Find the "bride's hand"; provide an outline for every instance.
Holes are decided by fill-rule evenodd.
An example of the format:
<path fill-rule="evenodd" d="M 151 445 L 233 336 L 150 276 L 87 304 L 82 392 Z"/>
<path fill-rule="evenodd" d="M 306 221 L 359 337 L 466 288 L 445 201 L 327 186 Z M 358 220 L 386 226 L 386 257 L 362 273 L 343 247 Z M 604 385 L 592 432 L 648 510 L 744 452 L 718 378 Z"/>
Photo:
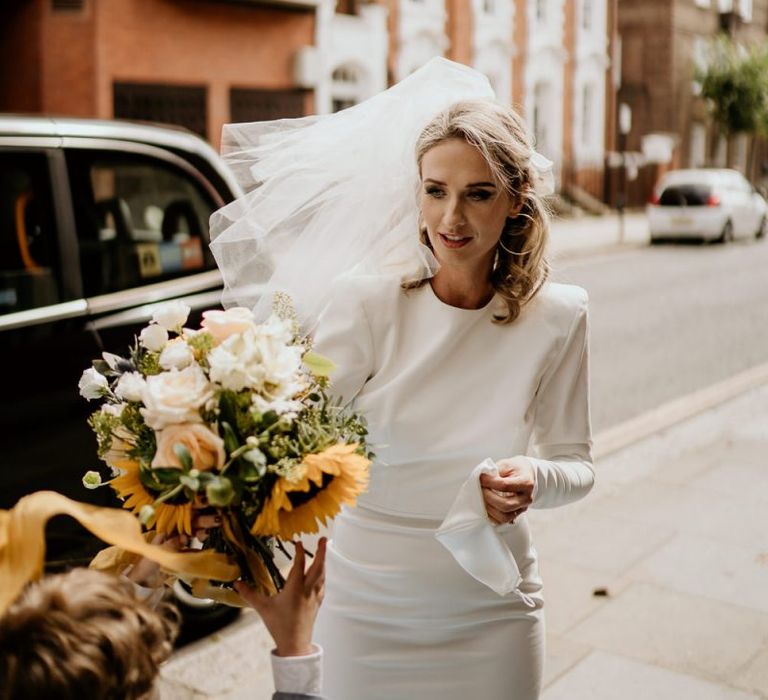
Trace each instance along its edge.
<path fill-rule="evenodd" d="M 481 474 L 480 481 L 487 513 L 491 520 L 498 524 L 513 523 L 517 517 L 526 511 L 532 502 L 535 483 L 535 473 L 533 465 L 526 457 L 519 456 L 498 461 L 499 476 L 493 476 L 489 474 Z"/>

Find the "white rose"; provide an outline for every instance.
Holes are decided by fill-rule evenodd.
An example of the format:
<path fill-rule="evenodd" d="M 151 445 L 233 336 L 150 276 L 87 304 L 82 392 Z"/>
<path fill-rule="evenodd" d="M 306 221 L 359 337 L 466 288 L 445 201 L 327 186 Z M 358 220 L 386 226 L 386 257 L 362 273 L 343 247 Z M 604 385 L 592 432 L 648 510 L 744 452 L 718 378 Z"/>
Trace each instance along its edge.
<path fill-rule="evenodd" d="M 142 330 L 139 336 L 140 343 L 147 349 L 153 352 L 160 352 L 168 341 L 168 334 L 165 328 L 156 324 L 151 324 Z"/>
<path fill-rule="evenodd" d="M 259 331 L 260 335 L 266 336 L 272 339 L 277 343 L 284 345 L 289 345 L 293 340 L 293 322 L 289 320 L 281 318 L 274 314 L 272 314 L 267 321 L 259 326 Z"/>
<path fill-rule="evenodd" d="M 213 390 L 201 368 L 196 364 L 181 370 L 174 370 L 147 377 L 142 397 L 145 408 L 140 409 L 147 425 L 156 430 L 164 429 L 167 425 L 203 421 L 198 411 L 213 395 Z"/>
<path fill-rule="evenodd" d="M 122 402 L 121 403 L 113 404 L 107 403 L 102 405 L 100 410 L 102 414 L 111 415 L 117 417 L 121 417 L 123 411 L 126 406 L 126 403 Z"/>
<path fill-rule="evenodd" d="M 145 379 L 139 372 L 128 372 L 121 375 L 115 388 L 115 394 L 126 401 L 137 402 L 142 401 L 142 394 L 145 387 Z"/>
<path fill-rule="evenodd" d="M 255 390 L 271 398 L 289 398 L 301 388 L 300 373 L 301 359 L 303 348 L 294 346 L 288 346 L 260 332 L 259 328 L 232 335 L 208 354 L 211 380 L 220 384 L 227 389 L 238 391 L 247 388 Z"/>
<path fill-rule="evenodd" d="M 194 360 L 194 354 L 192 350 L 182 338 L 176 338 L 165 345 L 161 353 L 159 359 L 159 363 L 162 368 L 167 370 L 172 368 L 181 369 L 190 365 Z"/>
<path fill-rule="evenodd" d="M 288 399 L 277 399 L 270 401 L 257 394 L 253 395 L 253 406 L 262 414 L 273 411 L 280 416 L 290 420 L 295 419 L 302 407 L 302 402 Z"/>
<path fill-rule="evenodd" d="M 230 336 L 256 327 L 254 316 L 249 309 L 242 307 L 234 307 L 224 311 L 218 310 L 211 310 L 203 312 L 202 317 L 201 327 L 212 335 L 216 343 L 221 343 Z"/>
<path fill-rule="evenodd" d="M 161 305 L 155 312 L 152 317 L 152 321 L 167 330 L 179 330 L 187 320 L 190 312 L 190 307 L 181 300 L 175 300 Z"/>
<path fill-rule="evenodd" d="M 91 400 L 102 398 L 108 392 L 109 386 L 107 379 L 93 368 L 89 368 L 84 371 L 80 378 L 78 386 L 81 396 L 90 401 Z"/>

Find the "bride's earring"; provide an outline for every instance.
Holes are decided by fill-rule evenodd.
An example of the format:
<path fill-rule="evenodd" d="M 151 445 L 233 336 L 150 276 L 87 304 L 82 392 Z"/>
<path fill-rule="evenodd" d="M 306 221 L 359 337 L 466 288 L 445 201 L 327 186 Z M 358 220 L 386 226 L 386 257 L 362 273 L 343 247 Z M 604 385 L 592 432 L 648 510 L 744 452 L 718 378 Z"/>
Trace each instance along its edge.
<path fill-rule="evenodd" d="M 518 255 L 520 254 L 516 252 L 508 249 L 503 243 L 501 237 L 498 242 L 498 247 L 499 247 L 510 255 Z M 498 255 L 498 250 L 497 252 L 497 257 Z"/>

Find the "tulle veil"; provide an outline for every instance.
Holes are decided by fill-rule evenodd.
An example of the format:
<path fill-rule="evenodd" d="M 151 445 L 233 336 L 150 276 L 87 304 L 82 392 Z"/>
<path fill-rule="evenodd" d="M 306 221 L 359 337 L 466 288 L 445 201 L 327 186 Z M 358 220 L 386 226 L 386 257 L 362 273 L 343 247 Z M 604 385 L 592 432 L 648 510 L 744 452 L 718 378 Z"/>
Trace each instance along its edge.
<path fill-rule="evenodd" d="M 247 193 L 214 213 L 211 219 L 211 247 L 224 279 L 223 304 L 251 307 L 259 321 L 269 316 L 275 291 L 290 295 L 303 331 L 310 333 L 337 282 L 346 275 L 389 275 L 411 280 L 428 278 L 437 271 L 437 262 L 429 249 L 419 242 L 417 202 L 419 183 L 414 150 L 419 133 L 434 116 L 453 103 L 469 99 L 495 99 L 488 78 L 469 67 L 437 57 L 394 86 L 357 105 L 334 114 L 275 121 L 225 125 L 221 153 Z"/>

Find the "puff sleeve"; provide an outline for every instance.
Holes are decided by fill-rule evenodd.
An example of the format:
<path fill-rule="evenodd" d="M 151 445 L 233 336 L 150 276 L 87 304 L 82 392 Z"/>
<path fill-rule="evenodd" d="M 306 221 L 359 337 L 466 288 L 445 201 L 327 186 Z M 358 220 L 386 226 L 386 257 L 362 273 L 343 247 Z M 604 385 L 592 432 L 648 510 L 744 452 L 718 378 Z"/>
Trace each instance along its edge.
<path fill-rule="evenodd" d="M 323 355 L 332 361 L 336 367 L 331 376 L 330 394 L 339 399 L 345 405 L 352 401 L 372 374 L 374 365 L 374 351 L 371 333 L 363 303 L 359 291 L 350 285 L 339 286 L 332 295 L 331 300 L 320 316 L 314 335 L 313 350 Z"/>
<path fill-rule="evenodd" d="M 534 466 L 536 474 L 536 485 L 533 496 L 533 507 L 544 508 L 560 506 L 584 497 L 593 486 L 594 478 L 591 449 L 592 445 L 589 405 L 588 316 L 586 291 L 579 290 L 578 302 L 564 344 L 542 378 L 536 396 L 530 460 Z"/>

